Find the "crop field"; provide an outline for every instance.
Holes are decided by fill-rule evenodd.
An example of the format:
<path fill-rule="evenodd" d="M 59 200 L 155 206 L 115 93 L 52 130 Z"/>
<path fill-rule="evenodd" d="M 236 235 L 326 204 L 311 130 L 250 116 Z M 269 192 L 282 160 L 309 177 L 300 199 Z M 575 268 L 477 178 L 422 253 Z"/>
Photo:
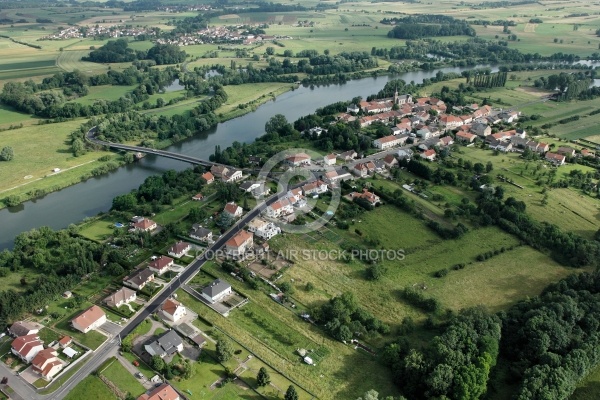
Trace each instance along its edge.
<path fill-rule="evenodd" d="M 65 71 L 71 71 L 78 70 L 85 74 L 94 75 L 106 72 L 109 68 L 109 64 L 104 64 L 82 61 L 81 58 L 89 54 L 89 50 L 65 50 L 61 52 L 56 61 L 58 66 Z"/>

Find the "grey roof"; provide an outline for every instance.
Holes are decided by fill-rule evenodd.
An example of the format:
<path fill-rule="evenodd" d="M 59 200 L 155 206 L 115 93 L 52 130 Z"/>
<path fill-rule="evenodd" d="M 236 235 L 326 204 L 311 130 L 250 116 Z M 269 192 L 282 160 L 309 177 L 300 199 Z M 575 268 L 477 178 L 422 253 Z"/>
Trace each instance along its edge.
<path fill-rule="evenodd" d="M 211 233 L 212 231 L 206 228 L 205 228 L 198 224 L 194 224 L 191 229 L 189 233 L 191 237 L 191 235 L 199 237 L 204 237 Z"/>
<path fill-rule="evenodd" d="M 182 340 L 177 333 L 173 330 L 169 330 L 161 336 L 155 341 L 146 346 L 151 347 L 155 354 L 161 355 L 164 354 L 169 355 L 173 354 L 177 352 L 177 347 L 183 344 Z"/>
<path fill-rule="evenodd" d="M 240 186 L 240 190 L 241 189 L 245 191 L 246 191 L 256 183 L 252 181 L 245 181 L 247 182 L 243 182 Z"/>
<path fill-rule="evenodd" d="M 128 282 L 132 284 L 139 285 L 148 281 L 148 280 L 154 273 L 154 272 L 147 268 L 146 268 L 132 275 L 128 278 L 126 278 L 125 282 Z"/>
<path fill-rule="evenodd" d="M 216 297 L 217 296 L 221 293 L 227 290 L 232 287 L 228 283 L 219 279 L 214 280 L 209 286 L 205 287 L 202 291 L 202 293 L 212 298 Z"/>
<path fill-rule="evenodd" d="M 12 335 L 17 337 L 22 336 L 28 335 L 31 331 L 35 331 L 37 333 L 41 328 L 35 323 L 30 322 L 26 321 L 17 321 L 10 327 L 9 332 Z"/>

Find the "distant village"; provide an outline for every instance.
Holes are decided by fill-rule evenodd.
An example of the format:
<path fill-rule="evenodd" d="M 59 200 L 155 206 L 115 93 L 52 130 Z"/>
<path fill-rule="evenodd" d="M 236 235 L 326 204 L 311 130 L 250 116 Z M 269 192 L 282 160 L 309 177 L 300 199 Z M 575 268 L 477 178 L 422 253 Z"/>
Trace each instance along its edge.
<path fill-rule="evenodd" d="M 254 45 L 269 41 L 292 39 L 290 36 L 277 36 L 262 34 L 250 34 L 248 25 L 237 25 L 235 26 L 223 26 L 207 27 L 192 34 L 184 35 L 169 39 L 161 38 L 157 39 L 155 43 L 164 44 L 170 44 L 180 46 L 185 46 L 209 43 L 224 43 L 248 45 Z M 129 25 L 101 25 L 97 24 L 88 26 L 73 26 L 63 29 L 56 33 L 42 37 L 38 40 L 64 40 L 76 38 L 95 37 L 108 37 L 112 38 L 129 37 L 136 37 L 141 35 L 156 36 L 156 30 L 146 27 L 133 27 Z M 257 28 L 262 25 L 256 25 Z"/>

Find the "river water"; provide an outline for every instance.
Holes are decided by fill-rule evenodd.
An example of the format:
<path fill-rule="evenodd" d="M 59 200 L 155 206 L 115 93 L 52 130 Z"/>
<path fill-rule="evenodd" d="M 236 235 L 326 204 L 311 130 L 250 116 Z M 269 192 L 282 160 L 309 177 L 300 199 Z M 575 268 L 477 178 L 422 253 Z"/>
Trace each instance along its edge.
<path fill-rule="evenodd" d="M 110 209 L 112 200 L 115 196 L 128 192 L 137 187 L 149 176 L 171 169 L 180 170 L 190 167 L 189 163 L 148 155 L 139 162 L 122 167 L 101 177 L 97 177 L 17 206 L 0 210 L 0 250 L 12 247 L 14 237 L 22 232 L 43 226 L 59 229 Z M 317 87 L 302 87 L 286 93 L 259 107 L 256 111 L 220 124 L 215 128 L 173 145 L 166 149 L 206 160 L 213 153 L 216 145 L 224 149 L 234 142 L 252 142 L 255 138 L 264 134 L 265 123 L 275 114 L 283 114 L 291 122 L 304 115 L 312 113 L 318 108 L 339 101 L 345 101 L 357 96 L 365 97 L 378 93 L 390 79 L 400 78 L 407 82 L 421 83 L 423 79 L 435 76 L 437 71 L 419 71 L 390 76 L 372 77 L 349 81 L 344 84 L 335 84 Z M 444 73 L 459 72 L 470 68 L 456 68 L 441 68 Z"/>

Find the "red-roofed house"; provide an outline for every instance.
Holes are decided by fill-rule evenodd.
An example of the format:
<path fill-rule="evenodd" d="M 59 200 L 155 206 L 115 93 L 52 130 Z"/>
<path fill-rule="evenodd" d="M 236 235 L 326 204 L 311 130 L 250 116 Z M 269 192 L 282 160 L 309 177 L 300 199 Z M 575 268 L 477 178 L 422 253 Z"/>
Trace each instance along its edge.
<path fill-rule="evenodd" d="M 145 218 L 138 222 L 134 222 L 130 225 L 132 226 L 131 230 L 134 231 L 138 231 L 149 232 L 155 230 L 157 227 L 157 223 L 149 219 Z"/>
<path fill-rule="evenodd" d="M 73 328 L 84 333 L 90 332 L 88 331 L 95 329 L 103 324 L 107 321 L 106 315 L 100 307 L 94 305 L 88 309 L 75 318 L 71 321 Z"/>
<path fill-rule="evenodd" d="M 169 267 L 173 265 L 174 261 L 172 258 L 166 256 L 162 256 L 162 255 L 157 258 L 149 263 L 148 267 L 151 271 L 156 272 L 159 276 L 161 275 L 168 270 Z"/>
<path fill-rule="evenodd" d="M 424 159 L 426 159 L 430 161 L 434 161 L 436 156 L 436 154 L 435 150 L 431 149 L 429 149 L 420 154 L 420 157 Z"/>
<path fill-rule="evenodd" d="M 373 146 L 379 149 L 385 149 L 400 145 L 404 143 L 407 139 L 406 137 L 402 137 L 391 135 L 390 136 L 386 136 L 381 138 L 375 139 L 373 142 Z"/>
<path fill-rule="evenodd" d="M 163 384 L 146 394 L 139 396 L 137 400 L 179 400 L 181 399 L 179 395 L 169 384 L 163 383 Z"/>
<path fill-rule="evenodd" d="M 61 338 L 58 343 L 59 343 L 60 347 L 64 348 L 70 345 L 73 341 L 73 339 L 69 336 L 65 336 Z"/>
<path fill-rule="evenodd" d="M 466 132 L 457 132 L 456 135 L 456 139 L 463 142 L 472 143 L 475 139 L 477 136 L 473 134 Z"/>
<path fill-rule="evenodd" d="M 234 202 L 230 202 L 226 204 L 224 208 L 224 212 L 228 214 L 233 218 L 237 218 L 241 217 L 243 213 L 243 209 Z"/>
<path fill-rule="evenodd" d="M 43 349 L 43 342 L 41 342 L 37 334 L 33 334 L 29 335 L 21 336 L 13 340 L 11 346 L 11 350 L 13 354 L 17 356 L 26 363 L 30 363 L 33 358 Z"/>
<path fill-rule="evenodd" d="M 464 124 L 464 122 L 459 117 L 452 115 L 444 115 L 439 118 L 439 122 L 440 126 L 446 129 L 452 129 L 460 126 Z"/>
<path fill-rule="evenodd" d="M 225 250 L 228 255 L 235 258 L 242 257 L 247 251 L 253 247 L 253 234 L 245 230 L 241 230 L 235 235 L 225 243 Z"/>
<path fill-rule="evenodd" d="M 162 310 L 164 316 L 171 321 L 176 322 L 180 320 L 184 316 L 187 314 L 186 308 L 178 301 L 170 298 L 165 301 L 161 307 L 161 312 Z"/>
<path fill-rule="evenodd" d="M 356 175 L 360 177 L 365 177 L 374 172 L 376 168 L 375 164 L 373 162 L 369 161 L 368 162 L 362 163 L 358 163 L 353 167 L 352 172 Z"/>
<path fill-rule="evenodd" d="M 545 160 L 557 166 L 564 165 L 566 157 L 564 155 L 555 153 L 547 152 L 545 155 Z"/>
<path fill-rule="evenodd" d="M 204 197 L 202 193 L 199 193 L 195 195 L 192 198 L 192 200 L 197 201 L 201 201 L 205 198 Z"/>
<path fill-rule="evenodd" d="M 388 154 L 383 160 L 387 168 L 391 168 L 399 163 L 396 157 L 392 154 Z"/>
<path fill-rule="evenodd" d="M 286 162 L 291 166 L 296 167 L 306 165 L 310 165 L 311 161 L 311 158 L 308 154 L 304 153 L 297 153 L 286 158 Z"/>
<path fill-rule="evenodd" d="M 186 242 L 180 241 L 171 246 L 168 250 L 168 254 L 173 257 L 177 258 L 181 258 L 183 256 L 189 251 L 191 250 L 191 244 L 190 244 Z"/>
<path fill-rule="evenodd" d="M 369 191 L 365 188 L 362 192 L 351 192 L 350 196 L 352 200 L 359 198 L 366 200 L 372 205 L 374 206 L 380 203 L 380 197 Z"/>
<path fill-rule="evenodd" d="M 328 166 L 335 165 L 336 163 L 336 155 L 332 153 L 324 156 L 324 165 Z"/>
<path fill-rule="evenodd" d="M 206 184 L 210 184 L 214 182 L 214 176 L 211 172 L 207 172 L 201 175 L 201 176 L 206 182 Z"/>
<path fill-rule="evenodd" d="M 44 379 L 48 380 L 52 380 L 55 375 L 63 368 L 63 364 L 57 356 L 56 350 L 52 348 L 47 348 L 42 350 L 33 358 L 32 362 L 33 370 L 41 375 Z"/>
<path fill-rule="evenodd" d="M 445 136 L 441 138 L 440 139 L 438 144 L 441 146 L 445 147 L 453 144 L 454 142 L 453 138 L 450 136 Z"/>
<path fill-rule="evenodd" d="M 273 203 L 266 208 L 266 213 L 268 217 L 275 218 L 293 213 L 293 204 L 286 197 Z"/>

